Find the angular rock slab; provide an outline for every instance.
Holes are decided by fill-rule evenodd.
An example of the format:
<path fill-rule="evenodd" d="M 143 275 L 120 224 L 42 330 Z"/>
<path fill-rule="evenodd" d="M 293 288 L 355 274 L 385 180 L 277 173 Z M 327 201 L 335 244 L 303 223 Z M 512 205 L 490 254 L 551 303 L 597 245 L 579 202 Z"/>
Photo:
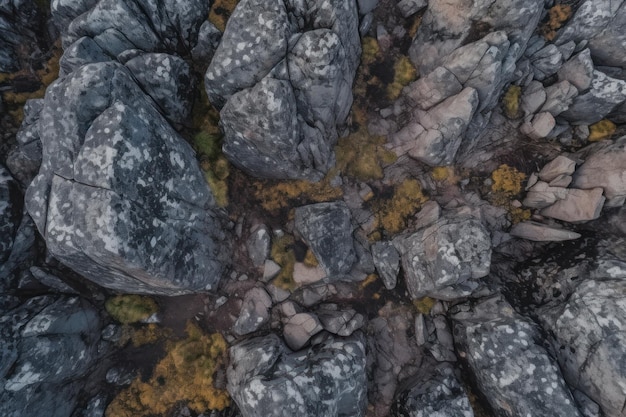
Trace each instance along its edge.
<path fill-rule="evenodd" d="M 626 270 L 615 267 L 611 270 L 617 279 L 607 276 L 605 280 L 588 280 L 579 285 L 566 303 L 545 310 L 540 316 L 542 324 L 553 336 L 553 342 L 559 363 L 566 379 L 571 386 L 583 392 L 599 404 L 607 416 L 615 417 L 623 415 L 623 407 L 626 402 L 626 300 L 624 296 L 626 288 L 623 278 L 626 274 Z"/>
<path fill-rule="evenodd" d="M 489 233 L 479 220 L 465 216 L 453 216 L 449 215 L 441 218 L 434 224 L 409 235 L 399 236 L 393 240 L 393 244 L 400 254 L 408 291 L 412 299 L 418 299 L 427 296 L 442 299 L 453 299 L 470 293 L 477 285 L 473 280 L 486 276 L 489 272 L 491 259 L 491 241 Z"/>
<path fill-rule="evenodd" d="M 329 338 L 313 348 L 292 354 L 275 334 L 247 340 L 230 348 L 231 364 L 227 370 L 228 390 L 244 417 L 260 416 L 273 417 L 291 417 L 295 416 L 310 417 L 326 416 L 331 417 L 361 417 L 365 415 L 366 396 L 365 345 L 361 337 L 354 335 L 348 338 Z"/>
<path fill-rule="evenodd" d="M 309 246 L 329 278 L 337 278 L 348 273 L 356 259 L 352 233 L 351 216 L 347 205 L 342 202 L 321 203 L 295 208 L 295 228 Z"/>
<path fill-rule="evenodd" d="M 197 164 L 193 150 L 174 130 L 135 83 L 129 71 L 117 62 L 88 64 L 52 84 L 47 91 L 39 124 L 43 149 L 43 160 L 41 170 L 26 192 L 26 205 L 52 255 L 89 279 L 106 287 L 128 292 L 172 295 L 212 289 L 216 286 L 226 261 L 227 244 L 211 192 Z"/>
<path fill-rule="evenodd" d="M 496 414 L 506 416 L 565 415 L 573 417 L 582 417 L 575 405 L 574 400 L 557 367 L 546 350 L 534 342 L 540 338 L 538 328 L 516 313 L 510 305 L 499 295 L 482 301 L 467 311 L 453 314 L 455 342 L 460 356 L 466 360 L 473 373 L 479 389 L 485 396 Z"/>
<path fill-rule="evenodd" d="M 221 109 L 221 124 L 225 133 L 224 152 L 231 162 L 251 175 L 266 178 L 319 180 L 335 162 L 332 149 L 338 137 L 337 128 L 345 122 L 352 103 L 352 86 L 361 51 L 358 29 L 359 22 L 356 1 L 330 0 L 268 2 L 261 0 L 244 0 L 239 2 L 228 23 L 222 40 L 206 72 L 205 85 L 208 96 L 212 103 Z"/>

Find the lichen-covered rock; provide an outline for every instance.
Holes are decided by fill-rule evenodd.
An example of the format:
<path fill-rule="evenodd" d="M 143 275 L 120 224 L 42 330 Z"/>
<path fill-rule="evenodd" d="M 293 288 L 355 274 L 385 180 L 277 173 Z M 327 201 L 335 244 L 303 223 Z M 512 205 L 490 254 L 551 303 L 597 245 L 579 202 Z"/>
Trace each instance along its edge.
<path fill-rule="evenodd" d="M 557 366 L 543 347 L 535 342 L 540 337 L 537 327 L 517 314 L 513 309 L 502 297 L 497 296 L 482 301 L 472 307 L 458 308 L 457 313 L 453 314 L 455 342 L 460 356 L 466 360 L 475 378 L 477 385 L 497 415 L 510 416 L 545 415 L 566 415 L 574 417 L 581 417 L 573 398 Z"/>
<path fill-rule="evenodd" d="M 390 242 L 375 242 L 371 248 L 373 261 L 378 272 L 382 279 L 384 284 L 387 289 L 394 289 L 397 283 L 397 279 L 400 269 L 400 255 Z"/>
<path fill-rule="evenodd" d="M 434 224 L 411 234 L 402 235 L 392 241 L 401 256 L 408 291 L 412 299 L 418 299 L 427 296 L 442 299 L 451 299 L 470 294 L 477 286 L 476 279 L 486 276 L 489 272 L 491 257 L 491 240 L 488 232 L 479 220 L 465 215 L 448 215 L 441 218 Z"/>
<path fill-rule="evenodd" d="M 602 279 L 584 281 L 575 290 L 565 303 L 555 305 L 544 309 L 540 316 L 542 325 L 549 331 L 558 360 L 566 381 L 573 387 L 583 392 L 599 404 L 606 416 L 617 417 L 623 415 L 623 407 L 626 402 L 626 329 L 626 300 L 624 299 L 626 270 L 623 265 L 609 268 L 607 276 Z"/>
<path fill-rule="evenodd" d="M 43 160 L 41 170 L 27 191 L 26 205 L 51 253 L 66 264 L 98 284 L 123 291 L 166 294 L 171 295 L 214 288 L 224 267 L 226 245 L 211 193 L 199 169 L 193 151 L 158 112 L 153 103 L 136 84 L 129 70 L 115 62 L 88 64 L 51 85 L 47 92 L 39 124 L 43 150 Z"/>
<path fill-rule="evenodd" d="M 352 336 L 348 338 L 328 338 L 311 349 L 291 354 L 276 335 L 271 334 L 267 336 L 247 340 L 230 348 L 231 364 L 227 371 L 228 383 L 228 390 L 244 417 L 261 415 L 269 417 L 290 417 L 296 415 L 306 417 L 328 416 L 333 417 L 364 416 L 366 400 L 365 345 L 360 336 Z"/>
<path fill-rule="evenodd" d="M 332 148 L 338 138 L 337 127 L 344 123 L 352 103 L 352 84 L 359 61 L 360 47 L 356 1 L 322 0 L 307 2 L 245 0 L 239 2 L 228 23 L 224 36 L 205 75 L 205 86 L 211 102 L 221 110 L 221 123 L 225 133 L 223 149 L 229 160 L 252 175 L 267 178 L 319 180 L 334 163 Z"/>
<path fill-rule="evenodd" d="M 423 369 L 417 377 L 405 384 L 406 388 L 400 392 L 395 402 L 395 410 L 392 416 L 397 417 L 427 417 L 431 416 L 444 417 L 475 417 L 467 395 L 450 365 L 444 363 L 429 370 Z"/>
<path fill-rule="evenodd" d="M 21 127 L 16 136 L 18 146 L 7 155 L 7 167 L 11 172 L 15 179 L 19 181 L 24 188 L 30 183 L 37 173 L 41 164 L 42 154 L 41 142 L 39 136 L 38 120 L 43 106 L 43 99 L 31 99 L 26 102 L 23 109 L 24 113 L 24 119 Z"/>
<path fill-rule="evenodd" d="M 11 73 L 20 70 L 23 61 L 33 50 L 38 53 L 36 32 L 43 19 L 35 1 L 29 0 L 8 0 L 0 3 L 0 73 Z"/>
<path fill-rule="evenodd" d="M 345 202 L 333 202 L 331 203 L 321 203 L 299 207 L 295 210 L 295 228 L 309 246 L 329 278 L 334 279 L 340 278 L 349 272 L 356 258 L 352 235 L 351 214 Z"/>
<path fill-rule="evenodd" d="M 592 124 L 602 119 L 612 111 L 617 106 L 626 100 L 626 81 L 611 77 L 600 71 L 594 69 L 590 89 L 585 93 L 577 96 L 568 110 L 559 115 L 567 120 L 573 125 Z"/>

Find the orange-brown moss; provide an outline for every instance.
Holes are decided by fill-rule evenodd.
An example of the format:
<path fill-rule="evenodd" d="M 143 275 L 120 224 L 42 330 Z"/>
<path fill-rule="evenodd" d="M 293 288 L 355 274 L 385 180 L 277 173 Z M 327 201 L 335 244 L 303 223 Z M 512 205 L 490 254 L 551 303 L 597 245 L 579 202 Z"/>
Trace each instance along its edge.
<path fill-rule="evenodd" d="M 158 311 L 158 306 L 154 300 L 146 296 L 129 294 L 125 295 L 120 295 L 109 298 L 105 303 L 105 309 L 115 320 L 123 324 L 135 323 L 140 321 L 146 319 Z"/>
<path fill-rule="evenodd" d="M 424 202 L 428 199 L 422 192 L 421 184 L 415 179 L 407 179 L 399 184 L 395 185 L 392 196 L 388 199 L 382 199 L 374 200 L 372 204 L 372 208 L 377 220 L 379 228 L 390 234 L 396 234 L 406 228 L 407 220 L 417 212 Z"/>
<path fill-rule="evenodd" d="M 295 288 L 296 284 L 293 278 L 294 269 L 296 260 L 295 254 L 293 247 L 295 240 L 292 235 L 286 234 L 275 239 L 274 239 L 270 253 L 271 257 L 277 264 L 281 266 L 281 270 L 272 282 L 275 286 L 285 290 L 291 291 Z"/>
<path fill-rule="evenodd" d="M 105 413 L 106 417 L 145 417 L 165 414 L 178 404 L 185 403 L 194 413 L 201 413 L 210 410 L 221 410 L 229 406 L 230 400 L 226 390 L 215 387 L 216 374 L 225 366 L 227 345 L 221 334 L 206 334 L 194 324 L 188 323 L 186 330 L 188 338 L 168 343 L 166 355 L 156 366 L 147 382 L 137 378 L 110 403 Z"/>
<path fill-rule="evenodd" d="M 378 280 L 378 275 L 376 274 L 369 274 L 366 278 L 366 279 L 362 281 L 359 285 L 361 289 L 363 289 L 372 284 Z"/>
<path fill-rule="evenodd" d="M 239 1 L 237 0 L 215 0 L 210 10 L 208 20 L 212 23 L 222 32 L 224 32 L 227 22 L 233 12 Z"/>
<path fill-rule="evenodd" d="M 136 348 L 149 344 L 157 343 L 160 340 L 164 340 L 172 337 L 172 330 L 161 327 L 157 324 L 153 323 L 148 324 L 134 325 L 125 325 L 121 326 L 121 335 L 117 343 L 118 346 L 123 347 L 130 343 Z"/>
<path fill-rule="evenodd" d="M 370 135 L 363 126 L 359 131 L 339 140 L 335 149 L 337 164 L 338 169 L 345 175 L 363 181 L 382 179 L 384 175 L 383 168 L 392 163 L 398 158 L 394 153 L 389 151 L 383 146 L 386 142 L 384 137 Z"/>
<path fill-rule="evenodd" d="M 561 4 L 557 4 L 550 9 L 548 15 L 548 21 L 542 26 L 541 31 L 542 34 L 546 40 L 551 41 L 555 38 L 557 32 L 572 15 L 572 9 L 570 5 Z"/>

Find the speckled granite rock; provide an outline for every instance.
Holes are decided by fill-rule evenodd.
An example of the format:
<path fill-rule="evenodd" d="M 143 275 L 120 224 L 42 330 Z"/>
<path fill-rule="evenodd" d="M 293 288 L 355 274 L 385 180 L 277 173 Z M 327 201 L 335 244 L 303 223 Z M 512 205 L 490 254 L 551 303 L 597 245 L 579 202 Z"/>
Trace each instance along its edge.
<path fill-rule="evenodd" d="M 225 132 L 224 151 L 230 161 L 252 175 L 265 178 L 295 179 L 302 178 L 319 180 L 335 162 L 332 148 L 338 137 L 337 126 L 344 123 L 352 103 L 352 86 L 361 50 L 358 32 L 358 17 L 356 1 L 318 0 L 311 2 L 290 1 L 270 2 L 259 0 L 244 0 L 239 2 L 229 21 L 222 40 L 205 75 L 205 86 L 211 102 L 221 109 L 221 124 Z"/>
<path fill-rule="evenodd" d="M 39 134 L 39 128 L 38 123 L 41 111 L 43 107 L 43 99 L 31 99 L 26 102 L 24 106 L 24 120 L 21 127 L 16 136 L 18 146 L 11 152 L 7 156 L 7 167 L 24 188 L 28 186 L 37 173 L 40 167 L 42 156 L 42 149 Z"/>
<path fill-rule="evenodd" d="M 14 240 L 22 215 L 22 199 L 17 184 L 8 171 L 4 166 L 0 165 L 0 235 L 4 237 L 0 241 L 0 264 L 4 263 L 9 258 L 13 245 Z"/>
<path fill-rule="evenodd" d="M 352 235 L 351 214 L 345 203 L 341 202 L 333 202 L 331 203 L 321 203 L 299 207 L 295 210 L 295 228 L 309 246 L 326 273 L 329 279 L 336 279 L 348 273 L 356 259 Z"/>
<path fill-rule="evenodd" d="M 365 370 L 365 346 L 359 335 L 346 338 L 329 338 L 310 349 L 291 354 L 276 335 L 271 334 L 267 336 L 251 339 L 237 344 L 230 349 L 231 364 L 227 371 L 229 392 L 241 411 L 243 417 L 250 417 L 255 415 L 290 417 L 297 415 L 305 417 L 327 416 L 332 417 L 364 416 L 366 399 Z"/>
<path fill-rule="evenodd" d="M 36 2 L 31 0 L 7 0 L 0 3 L 0 73 L 11 73 L 20 70 L 23 60 L 34 50 L 38 53 L 36 32 L 38 27 L 43 21 L 41 13 L 37 6 Z"/>
<path fill-rule="evenodd" d="M 540 316 L 542 324 L 552 337 L 553 345 L 565 378 L 571 386 L 585 393 L 600 405 L 606 416 L 617 417 L 623 415 L 623 407 L 626 402 L 626 329 L 626 300 L 624 296 L 625 291 L 626 265 L 615 265 L 607 270 L 607 275 L 601 279 L 583 281 L 575 290 L 565 303 L 544 309 Z"/>
<path fill-rule="evenodd" d="M 427 296 L 442 299 L 452 299 L 470 294 L 477 286 L 476 279 L 483 277 L 489 273 L 491 254 L 491 241 L 488 232 L 479 220 L 465 215 L 455 215 L 449 214 L 439 219 L 436 223 L 414 233 L 400 236 L 393 239 L 393 244 L 401 255 L 407 288 L 412 299 L 417 299 Z"/>
<path fill-rule="evenodd" d="M 214 288 L 224 267 L 226 246 L 223 242 L 225 238 L 213 205 L 213 197 L 198 167 L 193 151 L 169 125 L 134 81 L 129 71 L 119 63 L 110 62 L 85 65 L 68 76 L 57 80 L 47 91 L 39 125 L 43 149 L 43 162 L 40 172 L 27 191 L 26 200 L 27 207 L 53 255 L 83 275 L 103 286 L 131 292 L 159 293 L 171 295 Z"/>
<path fill-rule="evenodd" d="M 460 356 L 467 361 L 481 392 L 486 394 L 487 400 L 497 415 L 510 416 L 543 415 L 566 415 L 574 417 L 581 417 L 573 398 L 558 368 L 546 350 L 536 342 L 540 336 L 537 327 L 516 313 L 513 309 L 502 297 L 497 296 L 482 301 L 473 306 L 466 305 L 457 306 L 453 315 L 455 341 Z"/>

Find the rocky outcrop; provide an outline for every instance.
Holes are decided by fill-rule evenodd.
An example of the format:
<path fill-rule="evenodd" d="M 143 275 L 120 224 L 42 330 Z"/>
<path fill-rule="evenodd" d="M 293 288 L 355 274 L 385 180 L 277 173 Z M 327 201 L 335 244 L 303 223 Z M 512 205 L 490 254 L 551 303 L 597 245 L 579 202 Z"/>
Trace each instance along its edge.
<path fill-rule="evenodd" d="M 62 76 L 48 88 L 38 120 L 32 124 L 33 136 L 41 139 L 43 155 L 41 169 L 27 190 L 26 205 L 53 256 L 98 284 L 123 291 L 172 295 L 214 289 L 227 261 L 228 242 L 210 190 L 197 164 L 193 150 L 167 121 L 182 122 L 190 113 L 190 66 L 174 53 L 195 44 L 199 28 L 207 11 L 205 2 L 165 2 L 162 8 L 140 2 L 103 0 L 95 4 L 87 3 L 70 7 L 63 2 L 56 2 L 52 14 L 59 19 L 73 19 L 62 36 L 66 49 L 62 62 Z"/>
<path fill-rule="evenodd" d="M 12 73 L 21 69 L 24 61 L 28 59 L 28 55 L 33 52 L 39 52 L 38 43 L 38 36 L 37 32 L 44 19 L 35 1 L 25 0 L 11 0 L 0 3 L 0 73 Z"/>
<path fill-rule="evenodd" d="M 259 0 L 245 0 L 238 3 L 205 76 L 205 85 L 210 101 L 221 110 L 221 124 L 225 133 L 223 150 L 231 162 L 252 175 L 265 178 L 292 179 L 302 178 L 318 180 L 334 165 L 333 147 L 338 137 L 337 128 L 344 123 L 352 103 L 352 86 L 361 50 L 358 32 L 359 25 L 356 1 L 318 0 L 311 2 L 284 1 L 269 3 Z"/>
<path fill-rule="evenodd" d="M 227 371 L 229 391 L 244 417 L 257 415 L 272 416 L 288 416 L 299 415 L 308 417 L 327 416 L 343 417 L 352 416 L 364 416 L 366 400 L 365 371 L 365 346 L 361 336 L 353 336 L 349 338 L 328 338 L 316 344 L 314 348 L 296 353 L 291 353 L 275 335 L 251 339 L 237 344 L 230 349 L 231 364 Z"/>

